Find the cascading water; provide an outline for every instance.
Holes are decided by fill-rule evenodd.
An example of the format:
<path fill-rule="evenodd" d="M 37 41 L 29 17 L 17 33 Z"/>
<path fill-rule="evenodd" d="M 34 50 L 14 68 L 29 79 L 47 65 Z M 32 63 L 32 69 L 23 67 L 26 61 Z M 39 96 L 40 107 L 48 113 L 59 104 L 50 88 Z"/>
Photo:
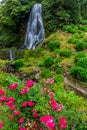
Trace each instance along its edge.
<path fill-rule="evenodd" d="M 28 49 L 35 49 L 36 46 L 41 43 L 41 42 L 45 37 L 45 33 L 43 24 L 42 15 L 42 4 L 35 4 L 32 9 L 30 14 L 28 23 L 27 28 L 27 30 L 24 43 L 24 47 Z"/>
<path fill-rule="evenodd" d="M 13 50 L 10 50 L 9 53 L 9 58 L 11 61 L 15 61 L 14 60 L 13 52 L 14 54 Z"/>

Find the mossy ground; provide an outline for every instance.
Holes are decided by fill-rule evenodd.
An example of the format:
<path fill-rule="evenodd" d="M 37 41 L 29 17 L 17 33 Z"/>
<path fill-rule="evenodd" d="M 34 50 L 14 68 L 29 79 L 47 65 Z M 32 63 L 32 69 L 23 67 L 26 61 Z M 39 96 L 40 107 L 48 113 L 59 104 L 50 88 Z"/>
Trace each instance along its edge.
<path fill-rule="evenodd" d="M 84 100 L 81 96 L 79 97 L 73 92 L 70 90 L 66 91 L 65 88 L 64 77 L 64 73 L 67 73 L 68 72 L 70 76 L 69 69 L 70 67 L 74 65 L 75 60 L 75 56 L 77 53 L 76 49 L 75 48 L 75 43 L 68 43 L 68 40 L 72 37 L 74 37 L 74 34 L 66 33 L 68 32 L 62 32 L 60 29 L 59 31 L 45 39 L 42 44 L 41 44 L 34 50 L 26 50 L 22 52 L 23 56 L 21 56 L 23 60 L 23 65 L 19 68 L 15 70 L 18 73 L 27 75 L 27 78 L 30 78 L 44 85 L 47 78 L 52 77 L 54 78 L 55 82 L 55 83 L 52 88 L 52 89 L 55 93 L 56 96 L 55 97 L 59 103 L 62 103 L 67 109 L 63 114 L 70 120 L 71 124 L 76 121 L 75 119 L 77 118 L 77 125 L 79 124 L 79 126 L 82 125 L 81 127 L 85 125 L 84 123 L 85 121 L 83 120 L 87 120 L 87 116 L 86 112 L 87 108 L 87 100 L 84 101 Z M 9 77 L 9 80 L 14 78 L 11 73 L 7 73 L 6 68 L 6 64 L 14 64 L 15 61 L 1 60 L 0 61 L 0 88 L 4 88 L 3 85 L 3 79 L 4 81 L 5 77 Z M 54 41 L 56 40 L 60 41 L 60 47 L 53 51 L 50 51 L 49 47 L 48 45 L 50 41 Z M 68 58 L 65 54 L 65 56 L 61 56 L 60 53 L 61 50 L 71 50 L 72 52 L 72 53 Z M 46 61 L 46 57 L 47 59 L 49 55 L 50 56 L 52 63 Z M 87 53 L 87 49 L 84 49 L 83 52 L 86 53 Z M 44 62 L 46 62 L 51 66 L 45 66 L 48 64 L 44 64 Z M 87 34 L 86 32 L 84 36 L 86 39 Z M 81 123 L 79 123 L 79 119 L 81 120 Z M 40 75 L 38 79 L 37 76 L 37 75 Z M 83 38 L 80 38 L 80 40 L 83 40 Z M 79 127 L 78 130 L 81 130 Z M 24 80 L 24 76 L 22 79 Z M 87 85 L 86 82 L 85 85 Z M 69 130 L 68 128 L 67 130 Z M 86 130 L 85 128 L 84 130 Z M 79 36 L 79 33 L 78 34 Z M 81 114 L 82 113 L 84 114 Z"/>

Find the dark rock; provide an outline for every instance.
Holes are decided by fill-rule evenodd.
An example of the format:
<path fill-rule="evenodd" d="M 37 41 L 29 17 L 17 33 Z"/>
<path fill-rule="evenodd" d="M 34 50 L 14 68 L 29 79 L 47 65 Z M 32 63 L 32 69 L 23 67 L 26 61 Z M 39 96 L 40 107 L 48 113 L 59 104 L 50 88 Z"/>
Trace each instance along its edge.
<path fill-rule="evenodd" d="M 7 64 L 5 65 L 6 71 L 6 72 L 10 73 L 11 71 L 12 73 L 16 71 L 14 64 Z"/>
<path fill-rule="evenodd" d="M 41 78 L 41 74 L 39 73 L 38 72 L 35 76 L 36 81 L 37 80 Z"/>

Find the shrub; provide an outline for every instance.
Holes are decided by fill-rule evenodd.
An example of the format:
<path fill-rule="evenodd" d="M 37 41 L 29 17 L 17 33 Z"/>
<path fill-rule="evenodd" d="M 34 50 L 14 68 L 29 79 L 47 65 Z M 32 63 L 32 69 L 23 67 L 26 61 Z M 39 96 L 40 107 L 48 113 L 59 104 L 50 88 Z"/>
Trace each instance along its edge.
<path fill-rule="evenodd" d="M 87 25 L 87 20 L 83 20 L 80 22 L 84 25 Z"/>
<path fill-rule="evenodd" d="M 14 65 L 16 69 L 18 69 L 24 65 L 24 60 L 23 59 L 19 59 L 15 61 L 14 60 Z"/>
<path fill-rule="evenodd" d="M 59 48 L 60 44 L 60 41 L 56 40 L 54 41 L 50 41 L 48 44 L 48 48 L 49 46 L 50 51 L 53 51 Z"/>
<path fill-rule="evenodd" d="M 80 59 L 79 60 L 77 63 L 77 65 L 82 67 L 86 69 L 87 69 L 87 57 L 84 57 Z"/>
<path fill-rule="evenodd" d="M 39 84 L 37 84 L 33 81 L 29 80 L 24 84 L 23 84 L 20 82 L 12 83 L 8 86 L 5 87 L 5 90 L 1 89 L 0 90 L 0 101 L 2 105 L 2 114 L 0 111 L 0 128 L 2 128 L 6 130 L 27 130 L 27 129 L 38 130 L 42 128 L 42 129 L 47 130 L 45 129 L 51 130 L 56 129 L 60 129 L 61 125 L 63 125 L 66 129 L 67 125 L 66 127 L 67 122 L 65 117 L 59 113 L 62 112 L 63 106 L 63 105 L 58 103 L 55 99 L 54 94 L 54 92 L 49 89 L 49 85 L 47 84 L 46 83 L 46 87 L 43 87 Z M 63 118 L 64 123 L 59 121 Z M 51 88 L 51 84 L 53 84 L 53 82 L 49 82 Z M 58 126 L 58 122 L 60 122 L 60 124 Z M 53 78 L 52 80 L 54 81 Z M 49 103 L 50 101 L 50 105 Z M 20 83 L 22 84 L 19 84 Z"/>
<path fill-rule="evenodd" d="M 63 49 L 65 50 L 60 50 L 60 54 L 59 52 L 60 56 L 69 57 L 72 55 L 72 51 L 67 49 Z"/>
<path fill-rule="evenodd" d="M 80 39 L 81 38 L 84 38 L 85 34 L 86 33 L 83 33 L 79 34 Z"/>
<path fill-rule="evenodd" d="M 83 31 L 87 32 L 87 25 L 81 25 L 83 26 L 79 26 L 79 29 Z"/>
<path fill-rule="evenodd" d="M 54 77 L 55 83 L 59 84 L 63 82 L 64 80 L 64 78 L 62 74 L 58 74 Z"/>
<path fill-rule="evenodd" d="M 53 57 L 48 55 L 48 56 L 45 57 L 43 61 L 43 66 L 46 67 L 51 67 L 53 65 L 54 61 Z"/>
<path fill-rule="evenodd" d="M 63 26 L 62 30 L 65 31 L 66 31 L 73 34 L 76 33 L 77 33 L 78 29 L 78 27 L 76 26 Z"/>
<path fill-rule="evenodd" d="M 75 33 L 74 36 L 74 38 L 79 39 L 80 38 L 78 33 Z"/>
<path fill-rule="evenodd" d="M 86 57 L 86 54 L 83 52 L 78 52 L 75 56 L 75 62 L 77 62 L 82 58 Z"/>
<path fill-rule="evenodd" d="M 73 37 L 68 39 L 68 43 L 75 43 L 79 40 Z"/>
<path fill-rule="evenodd" d="M 79 51 L 86 49 L 85 48 L 85 43 L 81 41 L 77 41 L 75 47 L 76 50 Z"/>
<path fill-rule="evenodd" d="M 52 70 L 56 72 L 58 74 L 63 74 L 64 71 L 63 68 L 59 67 L 56 63 L 52 68 Z"/>
<path fill-rule="evenodd" d="M 87 82 L 87 69 L 85 69 L 79 66 L 74 66 L 70 68 L 70 72 L 74 78 L 76 78 L 84 82 Z"/>
<path fill-rule="evenodd" d="M 42 72 L 42 77 L 47 78 L 51 77 L 52 79 L 53 75 L 49 69 L 44 69 Z"/>

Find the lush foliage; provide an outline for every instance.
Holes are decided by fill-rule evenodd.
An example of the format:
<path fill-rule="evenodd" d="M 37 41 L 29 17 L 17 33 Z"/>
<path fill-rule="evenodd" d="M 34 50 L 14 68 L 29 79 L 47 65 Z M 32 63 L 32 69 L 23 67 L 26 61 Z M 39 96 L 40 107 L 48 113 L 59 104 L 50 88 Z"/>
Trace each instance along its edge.
<path fill-rule="evenodd" d="M 42 77 L 47 78 L 51 77 L 52 79 L 53 75 L 49 69 L 44 69 L 42 72 Z"/>
<path fill-rule="evenodd" d="M 75 43 L 79 40 L 73 37 L 72 37 L 68 39 L 68 43 Z"/>
<path fill-rule="evenodd" d="M 41 86 L 40 84 L 36 84 L 36 83 L 30 80 L 27 80 L 25 86 L 20 82 L 11 84 L 8 87 L 9 80 L 8 82 L 8 78 L 5 83 L 6 87 L 5 85 L 6 92 L 2 89 L 0 89 L 0 103 L 3 104 L 2 109 L 4 116 L 2 116 L 2 122 L 0 122 L 0 128 L 4 127 L 5 129 L 16 130 L 18 129 L 21 130 L 29 128 L 33 130 L 40 129 L 47 129 L 52 130 L 60 128 L 62 129 L 66 129 L 67 125 L 67 122 L 65 117 L 60 114 L 63 108 L 63 105 L 58 103 L 57 102 L 54 97 L 54 93 L 55 92 L 51 91 L 50 84 L 51 86 L 54 82 L 55 81 L 51 78 L 50 78 L 46 80 L 46 87 Z M 8 116 L 6 118 L 6 115 L 8 112 Z M 0 114 L 2 114 L 1 112 Z M 5 120 L 4 118 L 5 116 Z"/>
<path fill-rule="evenodd" d="M 54 61 L 53 57 L 49 55 L 48 55 L 46 56 L 45 56 L 41 64 L 39 65 L 42 66 L 47 67 L 51 67 L 53 65 Z"/>
<path fill-rule="evenodd" d="M 2 4 L 0 6 L 0 42 L 1 47 L 10 47 L 14 46 L 16 47 L 20 47 L 24 40 L 25 32 L 26 30 L 26 26 L 28 19 L 29 14 L 31 9 L 35 3 L 42 3 L 43 7 L 43 16 L 46 33 L 48 35 L 52 32 L 57 30 L 59 26 L 60 27 L 62 27 L 64 25 L 76 23 L 76 24 L 80 23 L 85 25 L 78 27 L 82 30 L 87 31 L 87 28 L 86 21 L 83 21 L 82 18 L 85 19 L 87 18 L 86 11 L 87 0 L 79 1 L 81 0 L 58 0 L 54 1 L 48 0 L 29 0 L 31 1 L 25 0 L 10 0 L 3 0 Z M 72 27 L 67 27 L 67 29 L 66 30 L 64 26 L 64 30 L 65 30 L 71 33 L 76 33 L 77 27 L 71 26 Z"/>
<path fill-rule="evenodd" d="M 17 69 L 21 68 L 24 64 L 24 60 L 23 59 L 19 59 L 15 61 L 14 62 L 14 67 Z"/>
<path fill-rule="evenodd" d="M 59 56 L 70 57 L 72 55 L 72 51 L 68 49 L 63 49 L 65 50 L 60 50 L 59 54 L 61 55 Z"/>
<path fill-rule="evenodd" d="M 86 69 L 87 69 L 87 57 L 84 57 L 80 59 L 79 60 L 77 63 L 77 65 L 82 67 Z"/>
<path fill-rule="evenodd" d="M 81 41 L 77 41 L 75 47 L 75 48 L 77 51 L 81 51 L 85 49 L 85 43 Z"/>
<path fill-rule="evenodd" d="M 60 44 L 61 43 L 57 40 L 53 41 L 50 41 L 48 44 L 48 48 L 49 46 L 50 51 L 53 51 L 59 48 Z"/>
<path fill-rule="evenodd" d="M 85 58 L 86 57 L 86 53 L 82 52 L 78 52 L 75 56 L 75 62 L 78 62 L 81 58 Z"/>
<path fill-rule="evenodd" d="M 77 32 L 78 28 L 77 26 L 63 26 L 62 30 L 65 31 L 66 31 L 73 34 Z"/>
<path fill-rule="evenodd" d="M 79 66 L 72 66 L 70 69 L 70 73 L 71 73 L 73 77 L 85 82 L 87 82 L 87 69 L 84 68 Z"/>
<path fill-rule="evenodd" d="M 63 77 L 62 75 L 58 75 L 53 79 L 54 78 L 49 78 L 44 82 L 44 86 L 40 84 L 35 83 L 34 81 L 28 80 L 27 79 L 26 83 L 22 82 L 15 77 L 13 76 L 9 76 L 5 77 L 5 79 L 3 83 L 5 87 L 3 88 L 5 89 L 0 89 L 0 104 L 2 104 L 2 106 L 0 108 L 1 112 L 0 113 L 0 128 L 3 128 L 3 130 L 9 129 L 12 130 L 27 130 L 27 128 L 31 130 L 45 130 L 43 129 L 52 130 L 65 129 L 69 130 L 73 128 L 80 130 L 82 129 L 86 130 L 87 126 L 86 128 L 86 102 L 81 98 L 77 98 L 79 97 L 75 95 L 74 92 L 67 93 L 63 88 L 63 86 L 61 89 L 60 85 L 63 81 Z"/>

